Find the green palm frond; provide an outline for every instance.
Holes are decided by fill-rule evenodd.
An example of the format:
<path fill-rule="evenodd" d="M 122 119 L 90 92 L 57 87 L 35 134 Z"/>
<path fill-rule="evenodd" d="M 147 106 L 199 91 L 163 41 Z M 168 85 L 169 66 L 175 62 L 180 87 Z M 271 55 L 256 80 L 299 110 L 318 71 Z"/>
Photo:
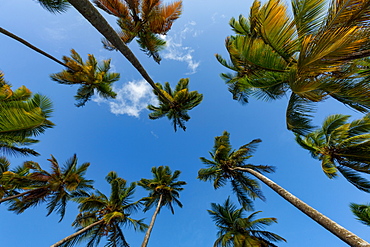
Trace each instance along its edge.
<path fill-rule="evenodd" d="M 128 185 L 126 180 L 120 178 L 116 172 L 112 171 L 106 176 L 106 180 L 110 185 L 112 190 L 109 197 L 98 191 L 90 194 L 82 193 L 77 193 L 73 194 L 73 200 L 79 203 L 78 207 L 80 211 L 72 225 L 79 231 L 83 231 L 68 241 L 68 237 L 64 239 L 64 246 L 73 246 L 78 243 L 87 242 L 87 246 L 96 246 L 104 236 L 107 238 L 107 242 L 105 246 L 129 246 L 121 229 L 124 226 L 130 226 L 137 230 L 143 231 L 147 227 L 142 220 L 131 219 L 130 215 L 137 210 L 138 202 L 132 202 L 132 197 L 135 190 L 136 183 L 132 183 Z"/>
<path fill-rule="evenodd" d="M 77 84 L 81 85 L 78 89 L 75 98 L 78 102 L 75 106 L 84 106 L 91 98 L 95 93 L 104 98 L 115 98 L 116 94 L 111 87 L 113 83 L 119 80 L 119 73 L 113 73 L 109 72 L 110 68 L 110 60 L 105 60 L 99 65 L 94 56 L 89 54 L 86 62 L 83 61 L 81 57 L 73 48 L 71 51 L 71 57 L 64 56 L 63 59 L 66 65 L 73 69 L 63 70 L 62 72 L 51 75 L 51 79 L 61 84 L 72 85 Z"/>
<path fill-rule="evenodd" d="M 370 127 L 369 129 L 370 120 L 367 114 L 362 119 L 353 120 L 352 122 L 348 122 L 350 115 L 335 114 L 327 117 L 324 121 L 321 127 L 303 136 L 296 135 L 296 140 L 299 145 L 309 151 L 313 157 L 321 160 L 323 172 L 330 178 L 334 178 L 338 176 L 338 171 L 352 184 L 362 191 L 370 192 L 370 182 L 366 179 L 361 177 L 361 173 L 370 174 L 370 156 L 368 155 L 370 150 Z"/>
<path fill-rule="evenodd" d="M 351 203 L 350 206 L 350 208 L 352 212 L 356 217 L 357 220 L 363 224 L 370 226 L 370 205 L 365 205 L 361 204 Z"/>
<path fill-rule="evenodd" d="M 263 4 L 256 0 L 252 5 L 248 18 L 241 15 L 237 21 L 234 17 L 230 21 L 230 25 L 235 34 L 226 38 L 225 45 L 229 55 L 229 62 L 217 53 L 216 58 L 225 67 L 233 71 L 233 73 L 222 73 L 221 76 L 229 86 L 229 90 L 233 95 L 233 99 L 247 104 L 250 96 L 265 100 L 277 100 L 292 92 L 287 110 L 287 128 L 298 134 L 303 135 L 309 132 L 313 127 L 311 121 L 313 117 L 314 104 L 330 97 L 354 109 L 366 113 L 370 110 L 370 89 L 367 82 L 368 61 L 365 59 L 370 55 L 369 42 L 370 27 L 368 21 L 370 10 L 370 4 L 366 1 L 359 0 L 343 1 L 331 1 L 329 8 L 327 2 L 323 0 L 292 0 L 293 17 L 289 14 L 288 8 L 279 0 L 270 0 Z"/>
<path fill-rule="evenodd" d="M 294 93 L 292 93 L 289 100 L 287 109 L 286 114 L 286 119 L 287 129 L 292 131 L 298 134 L 303 135 L 309 132 L 315 126 L 312 126 L 311 119 L 313 117 L 311 113 L 314 112 L 315 109 L 313 104 L 307 100 Z"/>
<path fill-rule="evenodd" d="M 51 13 L 61 13 L 66 12 L 69 6 L 69 2 L 66 0 L 37 0 L 41 6 Z"/>
<path fill-rule="evenodd" d="M 147 108 L 151 111 L 153 111 L 149 114 L 149 118 L 154 120 L 165 116 L 172 121 L 175 131 L 177 131 L 177 127 L 182 128 L 185 132 L 186 128 L 185 124 L 190 118 L 187 112 L 195 107 L 200 104 L 204 96 L 196 91 L 189 92 L 188 87 L 189 83 L 189 79 L 181 79 L 176 86 L 175 90 L 172 90 L 168 82 L 165 83 L 164 87 L 159 83 L 156 84 L 166 98 L 172 102 L 172 105 L 167 102 L 167 100 L 163 99 L 154 89 L 153 92 L 157 97 L 159 102 L 159 106 L 150 105 L 149 104 Z"/>
<path fill-rule="evenodd" d="M 10 202 L 9 210 L 18 214 L 23 212 L 28 208 L 37 206 L 43 202 L 47 202 L 47 215 L 49 215 L 53 212 L 56 212 L 60 217 L 60 222 L 63 218 L 66 211 L 67 202 L 72 199 L 74 194 L 86 194 L 86 191 L 93 188 L 92 185 L 93 181 L 84 178 L 84 173 L 88 167 L 85 163 L 83 170 L 77 165 L 77 158 L 75 155 L 67 161 L 64 167 L 60 167 L 57 160 L 53 156 L 48 160 L 51 164 L 51 171 L 50 173 L 42 169 L 38 163 L 30 161 L 31 162 L 25 162 L 22 169 L 28 170 L 28 172 L 18 177 L 15 173 L 11 178 L 16 183 L 20 183 L 16 186 L 25 191 L 24 195 Z"/>
<path fill-rule="evenodd" d="M 54 126 L 54 125 L 49 119 L 53 110 L 52 103 L 48 98 L 39 94 L 32 94 L 30 90 L 23 86 L 13 91 L 10 84 L 5 81 L 1 72 L 0 73 L 0 114 L 1 118 L 0 125 L 0 150 L 3 154 L 18 155 L 40 155 L 32 149 L 23 147 L 21 146 L 28 146 L 39 141 L 31 138 L 45 132 L 45 130 Z"/>
<path fill-rule="evenodd" d="M 198 170 L 198 176 L 197 178 L 203 181 L 209 181 L 213 182 L 213 187 L 217 189 L 224 186 L 229 182 L 231 182 L 232 190 L 236 195 L 240 203 L 246 208 L 252 208 L 253 199 L 259 198 L 263 200 L 264 197 L 256 179 L 247 176 L 242 169 L 249 168 L 258 172 L 274 172 L 274 167 L 266 165 L 257 165 L 247 164 L 246 160 L 250 159 L 255 151 L 257 146 L 261 141 L 260 139 L 256 139 L 242 146 L 237 150 L 233 150 L 230 141 L 230 134 L 224 130 L 223 135 L 215 137 L 214 146 L 210 155 L 212 159 L 210 161 L 202 156 L 200 160 L 209 167 Z"/>
<path fill-rule="evenodd" d="M 268 218 L 254 219 L 259 212 L 255 212 L 244 218 L 245 208 L 237 208 L 228 198 L 222 205 L 214 203 L 211 204 L 211 210 L 207 210 L 218 229 L 217 237 L 214 246 L 226 247 L 231 246 L 237 247 L 250 246 L 277 246 L 271 242 L 287 241 L 279 235 L 263 230 L 264 227 L 277 222 L 276 218 Z"/>
<path fill-rule="evenodd" d="M 142 200 L 144 203 L 144 212 L 148 211 L 151 208 L 159 203 L 161 197 L 161 207 L 166 206 L 174 213 L 173 204 L 175 204 L 181 208 L 182 204 L 178 199 L 180 195 L 179 192 L 183 190 L 182 186 L 186 185 L 186 181 L 178 181 L 179 175 L 182 173 L 178 170 L 172 172 L 168 166 L 161 166 L 157 167 L 152 168 L 153 179 L 141 179 L 138 183 L 139 186 L 150 192 L 148 197 L 143 198 Z"/>

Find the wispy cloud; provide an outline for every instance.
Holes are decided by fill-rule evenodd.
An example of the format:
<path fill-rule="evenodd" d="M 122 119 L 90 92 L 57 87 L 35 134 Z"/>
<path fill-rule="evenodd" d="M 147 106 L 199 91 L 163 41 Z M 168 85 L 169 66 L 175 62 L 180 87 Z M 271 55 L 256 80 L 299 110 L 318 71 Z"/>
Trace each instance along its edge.
<path fill-rule="evenodd" d="M 167 45 L 164 52 L 161 56 L 165 59 L 173 60 L 187 63 L 188 67 L 190 70 L 189 74 L 195 73 L 201 62 L 194 60 L 193 55 L 194 51 L 191 47 L 183 45 L 183 41 L 190 35 L 195 38 L 200 32 L 195 30 L 194 27 L 197 24 L 194 22 L 189 22 L 185 26 L 181 32 L 170 35 L 165 36 L 161 37 L 166 40 Z"/>
<path fill-rule="evenodd" d="M 132 81 L 126 84 L 123 84 L 121 88 L 113 88 L 117 95 L 116 99 L 111 100 L 107 100 L 103 98 L 97 96 L 92 100 L 98 103 L 107 103 L 109 106 L 112 113 L 117 115 L 124 114 L 138 118 L 142 110 L 146 109 L 147 105 L 150 104 L 158 105 L 157 101 L 154 94 L 152 93 L 152 89 L 144 79 L 139 81 Z"/>

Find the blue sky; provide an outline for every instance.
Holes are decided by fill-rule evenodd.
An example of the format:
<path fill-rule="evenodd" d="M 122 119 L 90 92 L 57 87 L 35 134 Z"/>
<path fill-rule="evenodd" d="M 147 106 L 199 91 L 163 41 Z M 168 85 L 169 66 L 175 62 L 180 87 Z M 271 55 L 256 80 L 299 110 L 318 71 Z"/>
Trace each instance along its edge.
<path fill-rule="evenodd" d="M 357 222 L 348 208 L 350 202 L 366 203 L 370 201 L 368 195 L 356 189 L 342 178 L 329 180 L 321 170 L 320 163 L 295 144 L 293 134 L 285 129 L 285 111 L 287 99 L 272 102 L 252 101 L 247 105 L 242 105 L 233 100 L 219 74 L 228 71 L 215 60 L 214 53 L 227 57 L 224 41 L 232 32 L 228 24 L 230 18 L 248 14 L 251 1 L 183 0 L 183 15 L 174 24 L 166 39 L 169 46 L 161 53 L 163 59 L 160 66 L 139 50 L 134 41 L 129 46 L 155 81 L 163 83 L 167 81 L 175 85 L 180 78 L 190 78 L 190 90 L 196 90 L 204 95 L 203 103 L 190 112 L 191 119 L 187 124 L 187 131 L 175 132 L 167 119 L 149 120 L 146 105 L 154 100 L 151 90 L 132 66 L 119 53 L 107 51 L 102 47 L 100 34 L 73 8 L 61 15 L 51 14 L 39 6 L 36 1 L 24 0 L 0 1 L 0 22 L 2 27 L 18 35 L 58 58 L 70 54 L 70 49 L 75 49 L 85 60 L 88 54 L 94 54 L 99 60 L 111 58 L 113 70 L 121 74 L 121 80 L 114 85 L 118 96 L 116 100 L 105 101 L 96 97 L 83 108 L 75 108 L 73 96 L 78 88 L 55 84 L 48 76 L 63 69 L 60 65 L 38 54 L 5 36 L 0 34 L 0 69 L 14 88 L 25 85 L 32 91 L 44 94 L 52 99 L 55 109 L 52 120 L 57 126 L 38 138 L 42 141 L 33 147 L 40 153 L 41 157 L 12 158 L 12 164 L 16 166 L 27 160 L 37 161 L 46 169 L 49 165 L 46 160 L 52 154 L 62 163 L 76 153 L 80 163 L 91 162 L 87 177 L 94 180 L 97 189 L 109 194 L 109 187 L 103 178 L 112 169 L 129 182 L 151 177 L 151 166 L 168 165 L 173 170 L 182 170 L 180 179 L 188 182 L 180 198 L 184 208 L 176 208 L 173 216 L 165 207 L 158 217 L 148 246 L 157 247 L 199 247 L 212 246 L 216 238 L 216 229 L 207 212 L 212 202 L 221 203 L 230 195 L 232 200 L 236 202 L 228 186 L 215 191 L 210 184 L 196 180 L 198 170 L 204 167 L 198 157 L 208 157 L 215 137 L 221 135 L 224 130 L 230 132 L 231 142 L 235 149 L 257 137 L 263 140 L 250 162 L 256 164 L 269 164 L 277 167 L 276 173 L 267 176 L 298 197 L 352 232 L 370 242 L 369 228 Z M 48 246 L 74 232 L 71 223 L 78 212 L 75 203 L 70 203 L 65 219 L 59 224 L 57 215 L 46 216 L 44 205 L 27 211 L 20 216 L 6 210 L 6 205 L 0 205 L 1 215 L 0 227 L 1 246 L 22 246 L 33 247 Z M 266 229 L 287 238 L 288 243 L 278 243 L 281 247 L 348 246 L 295 208 L 268 188 L 262 184 L 262 189 L 267 201 L 255 201 L 255 211 L 261 210 L 260 217 L 278 217 L 278 223 Z M 333 101 L 321 102 L 315 120 L 318 125 L 326 116 L 334 113 L 351 114 L 357 119 L 360 115 Z M 140 245 L 145 234 L 128 229 L 123 229 L 129 243 L 134 247 Z M 134 214 L 133 218 L 145 218 L 148 224 L 153 211 Z M 136 199 L 146 196 L 146 192 L 137 187 Z M 117 28 L 114 18 L 105 15 L 113 27 Z"/>

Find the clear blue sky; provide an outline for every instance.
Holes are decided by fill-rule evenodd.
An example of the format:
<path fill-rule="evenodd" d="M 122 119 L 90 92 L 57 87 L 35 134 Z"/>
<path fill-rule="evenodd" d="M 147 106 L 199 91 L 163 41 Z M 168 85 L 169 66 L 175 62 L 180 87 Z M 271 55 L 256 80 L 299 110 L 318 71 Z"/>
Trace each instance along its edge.
<path fill-rule="evenodd" d="M 46 169 L 49 165 L 46 160 L 52 154 L 62 163 L 76 153 L 80 163 L 91 162 L 87 177 L 94 180 L 97 189 L 109 194 L 109 188 L 104 178 L 111 169 L 130 182 L 151 177 L 151 166 L 167 165 L 182 172 L 180 179 L 188 183 L 180 198 L 184 207 L 175 209 L 175 216 L 164 208 L 158 217 L 149 243 L 150 247 L 201 247 L 212 246 L 216 238 L 216 229 L 207 212 L 212 202 L 221 203 L 231 194 L 229 186 L 215 191 L 209 183 L 201 182 L 196 179 L 197 171 L 204 167 L 198 157 L 210 158 L 208 153 L 213 147 L 214 138 L 226 130 L 231 133 L 231 142 L 235 149 L 257 137 L 263 140 L 250 162 L 256 164 L 269 164 L 277 167 L 276 173 L 268 176 L 273 180 L 321 212 L 369 242 L 369 228 L 357 222 L 347 206 L 352 202 L 366 203 L 370 201 L 368 195 L 356 189 L 342 178 L 329 180 L 321 170 L 320 163 L 312 159 L 308 153 L 297 146 L 292 135 L 285 127 L 285 115 L 286 99 L 270 102 L 251 100 L 249 105 L 242 105 L 233 100 L 219 74 L 228 71 L 215 60 L 214 53 L 227 57 L 224 41 L 232 32 L 228 24 L 229 18 L 248 14 L 251 1 L 229 0 L 184 0 L 183 14 L 174 24 L 167 37 L 168 47 L 161 53 L 163 60 L 160 66 L 139 50 L 135 42 L 129 45 L 155 81 L 163 83 L 168 81 L 174 86 L 180 78 L 190 78 L 190 89 L 205 94 L 202 104 L 190 112 L 191 119 L 187 124 L 187 131 L 174 132 L 170 122 L 165 118 L 154 121 L 148 119 L 146 105 L 151 99 L 150 90 L 136 71 L 120 54 L 102 49 L 100 34 L 72 7 L 66 14 L 54 15 L 41 8 L 36 1 L 26 0 L 0 1 L 0 25 L 58 58 L 70 54 L 70 49 L 74 49 L 85 59 L 88 53 L 93 54 L 99 59 L 112 58 L 112 68 L 121 74 L 121 80 L 114 85 L 120 96 L 117 100 L 106 102 L 96 98 L 80 109 L 75 107 L 73 96 L 78 88 L 55 84 L 48 76 L 63 69 L 60 65 L 36 53 L 4 35 L 0 35 L 0 70 L 4 72 L 6 80 L 16 88 L 24 84 L 34 92 L 45 94 L 53 100 L 55 109 L 52 120 L 57 126 L 40 137 L 41 142 L 33 147 L 41 153 L 40 157 L 14 158 L 11 163 L 15 166 L 26 160 L 36 160 Z M 74 232 L 71 223 L 78 212 L 75 203 L 70 203 L 65 218 L 60 224 L 55 213 L 47 218 L 44 205 L 17 215 L 7 211 L 5 205 L 0 205 L 1 214 L 0 227 L 1 247 L 37 247 L 48 246 Z M 266 229 L 287 238 L 288 243 L 278 243 L 280 247 L 348 246 L 295 208 L 268 188 L 262 184 L 262 189 L 267 201 L 255 201 L 255 209 L 263 211 L 259 217 L 277 217 L 279 223 Z M 318 125 L 327 115 L 335 113 L 350 114 L 356 117 L 361 116 L 336 102 L 329 101 L 320 104 L 315 120 Z M 145 234 L 123 229 L 128 242 L 134 247 L 140 245 Z M 133 218 L 145 218 L 148 224 L 153 211 L 138 213 Z M 146 192 L 137 187 L 136 199 L 146 196 Z M 113 26 L 117 28 L 114 18 L 105 15 Z"/>

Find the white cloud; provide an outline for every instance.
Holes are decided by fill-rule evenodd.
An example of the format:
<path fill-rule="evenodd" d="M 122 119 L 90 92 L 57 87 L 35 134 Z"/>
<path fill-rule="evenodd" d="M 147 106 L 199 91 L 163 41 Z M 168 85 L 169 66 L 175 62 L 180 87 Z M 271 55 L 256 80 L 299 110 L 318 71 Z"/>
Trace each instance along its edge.
<path fill-rule="evenodd" d="M 167 45 L 163 55 L 160 55 L 165 59 L 173 60 L 187 63 L 188 67 L 190 70 L 189 74 L 195 73 L 200 63 L 199 61 L 195 61 L 192 55 L 194 51 L 191 47 L 183 46 L 183 42 L 189 34 L 195 37 L 201 32 L 195 31 L 193 27 L 197 24 L 194 22 L 189 22 L 180 33 L 172 35 L 162 36 L 163 39 L 166 40 Z"/>
<path fill-rule="evenodd" d="M 157 101 L 154 94 L 152 93 L 152 89 L 148 83 L 144 79 L 139 81 L 133 81 L 126 84 L 123 84 L 121 88 L 114 88 L 114 90 L 117 94 L 116 98 L 112 100 L 107 100 L 97 96 L 92 100 L 98 103 L 106 103 L 110 106 L 110 110 L 112 113 L 117 115 L 122 114 L 126 114 L 130 116 L 139 117 L 141 111 L 145 109 L 149 103 L 150 104 L 158 105 Z"/>

